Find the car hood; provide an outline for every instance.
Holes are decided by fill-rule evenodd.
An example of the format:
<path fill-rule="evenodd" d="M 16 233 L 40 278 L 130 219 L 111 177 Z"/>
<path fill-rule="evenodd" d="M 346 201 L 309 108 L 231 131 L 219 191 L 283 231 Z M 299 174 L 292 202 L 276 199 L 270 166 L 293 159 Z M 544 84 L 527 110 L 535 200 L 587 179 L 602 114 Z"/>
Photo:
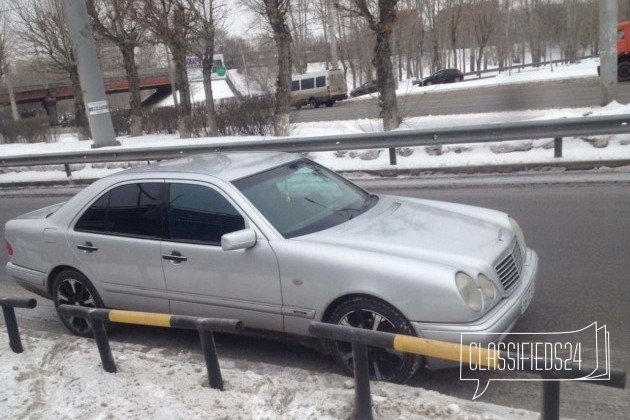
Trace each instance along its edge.
<path fill-rule="evenodd" d="M 354 219 L 332 228 L 296 239 L 327 244 L 376 253 L 423 260 L 458 267 L 463 263 L 478 266 L 489 261 L 494 261 L 514 238 L 514 232 L 510 229 L 507 214 L 497 211 L 456 204 L 398 197 L 380 196 L 379 203 L 369 211 Z"/>

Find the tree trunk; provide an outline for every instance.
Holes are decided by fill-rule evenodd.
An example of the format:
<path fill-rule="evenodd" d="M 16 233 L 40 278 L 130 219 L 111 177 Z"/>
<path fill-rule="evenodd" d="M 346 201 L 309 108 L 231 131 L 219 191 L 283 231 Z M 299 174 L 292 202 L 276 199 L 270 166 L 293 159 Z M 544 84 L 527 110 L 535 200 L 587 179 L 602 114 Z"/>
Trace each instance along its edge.
<path fill-rule="evenodd" d="M 185 50 L 178 45 L 171 44 L 169 46 L 173 58 L 175 70 L 175 77 L 176 83 L 179 93 L 179 120 L 178 129 L 180 134 L 180 138 L 188 138 L 192 137 L 192 107 L 190 94 L 190 90 L 187 72 L 185 56 Z"/>
<path fill-rule="evenodd" d="M 141 100 L 139 78 L 137 67 L 135 61 L 135 48 L 133 44 L 125 44 L 120 46 L 120 48 L 123 58 L 123 62 L 125 69 L 129 86 L 130 98 L 130 109 L 131 113 L 130 120 L 130 136 L 134 137 L 143 135 L 142 124 L 142 117 Z"/>
<path fill-rule="evenodd" d="M 208 134 L 211 136 L 218 136 L 217 128 L 216 115 L 214 105 L 213 95 L 211 82 L 214 50 L 214 42 L 208 42 L 208 47 L 202 60 L 202 71 L 205 96 L 206 114 L 206 122 Z"/>
<path fill-rule="evenodd" d="M 291 56 L 290 52 L 291 40 L 291 35 L 287 28 L 286 32 L 278 33 L 274 36 L 278 50 L 278 74 L 276 88 L 274 123 L 274 130 L 275 136 L 288 136 L 290 133 L 289 127 L 290 119 L 290 97 L 291 75 Z"/>
<path fill-rule="evenodd" d="M 291 71 L 292 67 L 291 52 L 292 39 L 290 29 L 286 22 L 285 15 L 286 11 L 279 0 L 265 0 L 265 11 L 267 19 L 273 31 L 278 54 L 277 60 L 278 66 L 278 75 L 276 81 L 275 110 L 274 113 L 274 136 L 289 136 L 290 108 Z"/>
<path fill-rule="evenodd" d="M 91 133 L 87 116 L 84 99 L 79 77 L 78 68 L 76 65 L 71 65 L 68 69 L 68 71 L 71 82 L 72 89 L 74 97 L 74 107 L 77 130 L 79 140 L 89 140 L 91 137 Z"/>
<path fill-rule="evenodd" d="M 374 64 L 376 69 L 380 98 L 379 105 L 381 109 L 380 116 L 383 120 L 383 130 L 389 131 L 398 127 L 401 122 L 397 105 L 397 100 L 395 90 L 395 83 L 391 58 L 391 45 L 390 41 L 391 31 L 391 24 L 381 23 L 376 34 L 376 42 L 374 52 Z"/>

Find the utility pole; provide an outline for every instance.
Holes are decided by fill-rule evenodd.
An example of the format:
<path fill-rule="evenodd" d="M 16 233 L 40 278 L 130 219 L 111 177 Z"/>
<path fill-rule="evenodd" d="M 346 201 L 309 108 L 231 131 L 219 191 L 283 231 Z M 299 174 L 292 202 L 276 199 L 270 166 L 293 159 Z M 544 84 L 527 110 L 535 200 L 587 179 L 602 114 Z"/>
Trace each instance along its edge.
<path fill-rule="evenodd" d="M 600 81 L 602 89 L 602 107 L 617 99 L 617 43 L 617 35 L 618 11 L 617 0 L 601 0 L 599 4 L 599 18 L 600 34 L 599 38 L 600 60 Z"/>
<path fill-rule="evenodd" d="M 116 140 L 104 86 L 102 74 L 98 62 L 93 34 L 87 13 L 86 0 L 64 0 L 64 6 L 65 16 L 74 54 L 76 60 L 90 127 L 93 139 L 93 148 L 121 145 Z"/>
<path fill-rule="evenodd" d="M 6 83 L 9 94 L 11 105 L 13 120 L 15 121 L 20 120 L 20 115 L 18 110 L 15 96 L 11 79 L 12 76 L 10 68 L 6 74 Z"/>
<path fill-rule="evenodd" d="M 333 14 L 334 6 L 334 0 L 328 0 L 327 5 L 327 20 L 329 37 L 330 41 L 331 57 L 331 69 L 338 69 L 339 67 L 337 51 L 337 46 L 336 33 L 334 25 L 334 18 Z"/>

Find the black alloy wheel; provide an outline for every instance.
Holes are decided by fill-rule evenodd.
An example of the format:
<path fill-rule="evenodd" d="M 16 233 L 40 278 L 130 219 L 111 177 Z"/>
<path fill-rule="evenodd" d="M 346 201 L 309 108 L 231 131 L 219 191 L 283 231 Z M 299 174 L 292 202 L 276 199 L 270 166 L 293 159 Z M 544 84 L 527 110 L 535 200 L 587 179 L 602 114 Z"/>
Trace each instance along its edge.
<path fill-rule="evenodd" d="M 86 319 L 78 317 L 63 316 L 59 313 L 58 309 L 60 305 L 70 305 L 87 307 L 92 308 L 100 308 L 104 306 L 94 287 L 84 275 L 74 270 L 62 270 L 55 278 L 53 285 L 53 296 L 55 308 L 62 322 L 69 331 L 78 336 L 85 337 L 92 337 L 92 332 L 91 327 Z"/>
<path fill-rule="evenodd" d="M 334 310 L 328 322 L 342 326 L 369 329 L 376 331 L 407 335 L 416 335 L 410 324 L 399 311 L 383 301 L 369 297 L 354 297 L 345 301 Z M 368 347 L 368 360 L 370 379 L 398 383 L 404 383 L 414 375 L 420 366 L 422 357 L 389 349 L 373 347 Z M 347 375 L 353 376 L 353 362 L 352 343 L 340 341 L 328 341 L 329 349 L 335 361 Z"/>

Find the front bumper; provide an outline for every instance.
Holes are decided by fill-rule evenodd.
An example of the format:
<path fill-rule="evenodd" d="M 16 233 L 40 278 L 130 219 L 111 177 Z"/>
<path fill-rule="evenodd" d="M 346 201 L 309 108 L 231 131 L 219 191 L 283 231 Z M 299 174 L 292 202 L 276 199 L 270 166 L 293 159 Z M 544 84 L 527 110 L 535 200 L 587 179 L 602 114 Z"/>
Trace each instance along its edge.
<path fill-rule="evenodd" d="M 527 263 L 523 268 L 521 285 L 509 296 L 505 298 L 481 318 L 471 323 L 449 324 L 411 322 L 418 336 L 430 339 L 468 345 L 472 342 L 485 344 L 502 340 L 511 330 L 517 321 L 527 308 L 533 296 L 537 277 L 538 265 L 538 256 L 533 250 L 527 249 Z M 435 369 L 458 366 L 457 362 L 448 361 L 440 359 L 426 358 L 429 369 Z"/>

